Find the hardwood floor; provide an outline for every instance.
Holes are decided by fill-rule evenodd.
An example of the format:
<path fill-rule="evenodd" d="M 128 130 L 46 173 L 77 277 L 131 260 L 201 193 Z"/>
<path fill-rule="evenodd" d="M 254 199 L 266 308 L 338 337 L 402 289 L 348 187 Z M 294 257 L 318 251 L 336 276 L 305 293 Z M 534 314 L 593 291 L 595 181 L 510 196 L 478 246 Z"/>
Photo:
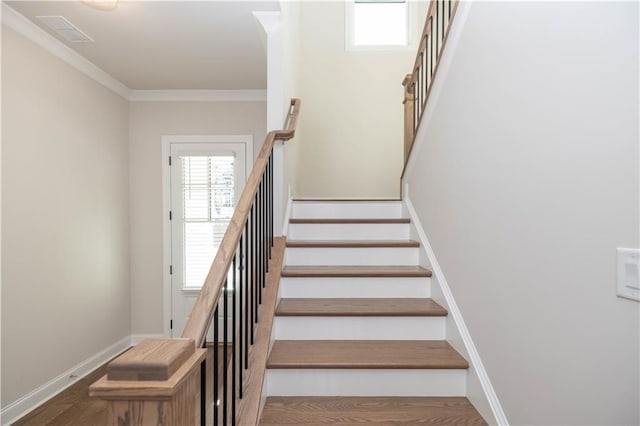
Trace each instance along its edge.
<path fill-rule="evenodd" d="M 282 270 L 281 277 L 298 277 L 302 278 L 307 277 L 430 277 L 433 272 L 419 266 L 363 266 L 355 265 L 351 266 L 317 265 L 309 266 L 303 265 L 294 265 L 290 266 L 285 266 Z"/>
<path fill-rule="evenodd" d="M 100 426 L 105 425 L 107 414 L 107 402 L 88 397 L 88 389 L 91 384 L 106 374 L 106 364 L 79 380 L 64 391 L 12 424 L 18 426 L 41 426 L 45 425 L 58 426 L 64 425 L 83 426 Z M 213 402 L 213 348 L 209 347 L 207 355 L 207 406 L 211 408 L 207 413 L 207 418 L 212 420 Z M 222 357 L 222 348 L 219 348 L 219 356 Z"/>
<path fill-rule="evenodd" d="M 106 418 L 106 412 L 107 404 L 105 401 L 89 398 L 88 393 L 88 387 L 94 382 L 106 373 L 106 364 L 87 376 L 79 380 L 67 389 L 14 423 L 14 425 L 26 426 L 47 425 L 104 425 Z"/>
<path fill-rule="evenodd" d="M 263 426 L 292 425 L 360 425 L 364 424 L 405 425 L 421 424 L 436 425 L 486 425 L 486 423 L 467 399 L 463 397 L 268 397 L 259 425 Z"/>
<path fill-rule="evenodd" d="M 328 316 L 344 317 L 349 316 L 369 316 L 376 317 L 403 316 L 407 317 L 434 316 L 447 316 L 447 310 L 429 298 L 301 298 L 281 298 L 276 310 L 276 316 L 292 316 L 296 317 L 307 316 L 315 317 Z"/>
<path fill-rule="evenodd" d="M 365 340 L 276 340 L 273 346 L 267 362 L 267 368 L 272 369 L 464 369 L 468 368 L 468 362 L 445 341 L 439 340 L 434 341 L 388 340 L 377 341 Z"/>

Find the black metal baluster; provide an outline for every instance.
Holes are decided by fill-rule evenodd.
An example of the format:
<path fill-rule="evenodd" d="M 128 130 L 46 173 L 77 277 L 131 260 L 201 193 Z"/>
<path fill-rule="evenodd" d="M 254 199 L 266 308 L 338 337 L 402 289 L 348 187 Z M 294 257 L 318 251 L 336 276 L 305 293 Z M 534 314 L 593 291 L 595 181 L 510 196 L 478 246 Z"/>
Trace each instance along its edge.
<path fill-rule="evenodd" d="M 267 247 L 268 243 L 267 238 L 267 219 L 268 215 L 267 208 L 267 188 L 268 182 L 266 176 L 266 169 L 263 175 L 262 201 L 263 207 L 263 222 L 262 237 L 263 257 L 263 261 L 264 267 L 263 272 L 265 276 L 263 283 L 263 289 L 266 285 L 266 275 L 268 272 L 268 252 Z"/>
<path fill-rule="evenodd" d="M 270 235 L 271 237 L 270 242 L 270 246 L 273 247 L 274 245 L 274 207 L 273 184 L 273 180 L 274 182 L 273 176 L 274 172 L 273 171 L 273 151 L 272 151 L 269 158 L 270 158 L 271 167 L 270 168 L 270 178 L 269 176 L 270 182 Z"/>
<path fill-rule="evenodd" d="M 244 294 L 243 289 L 243 279 L 244 271 L 243 267 L 244 245 L 244 233 L 242 233 L 240 238 L 239 247 L 239 281 L 238 285 L 239 303 L 239 308 L 240 312 L 239 317 L 239 329 L 238 333 L 239 355 L 239 367 L 238 371 L 239 391 L 239 398 L 243 399 L 243 385 L 244 355 L 244 323 L 243 298 Z"/>
<path fill-rule="evenodd" d="M 416 105 L 417 103 L 417 84 L 415 80 L 412 83 L 412 93 L 414 106 L 413 111 L 414 109 L 414 131 L 417 130 L 418 122 L 419 122 L 418 109 Z"/>
<path fill-rule="evenodd" d="M 430 35 L 431 41 L 430 45 L 431 49 L 431 54 L 432 78 L 433 80 L 433 74 L 435 67 L 435 62 L 436 55 L 435 57 L 434 41 L 435 39 L 433 31 L 433 17 L 431 17 L 430 20 Z"/>
<path fill-rule="evenodd" d="M 258 273 L 259 275 L 258 267 L 257 244 L 257 212 L 258 214 L 257 205 L 257 192 L 254 197 L 253 208 L 253 223 L 252 229 L 253 239 L 252 244 L 253 256 L 252 260 L 253 264 L 253 283 L 252 281 L 254 299 L 253 304 L 255 324 L 259 323 L 258 310 L 258 306 L 259 302 L 258 295 Z"/>
<path fill-rule="evenodd" d="M 206 426 L 206 382 L 207 384 L 206 375 L 206 355 L 201 364 L 200 381 L 201 381 L 200 386 L 200 418 L 201 416 L 200 422 L 201 426 Z M 205 349 L 207 349 L 206 337 L 202 346 Z"/>
<path fill-rule="evenodd" d="M 418 111 L 418 117 L 420 117 L 421 113 L 421 101 L 422 85 L 420 68 L 418 66 L 417 73 L 416 81 L 417 87 L 417 97 L 418 101 L 417 104 L 414 104 L 414 109 L 415 107 Z"/>
<path fill-rule="evenodd" d="M 272 252 L 271 248 L 273 247 L 273 150 L 269 157 L 269 178 L 268 176 L 269 184 L 269 189 L 268 193 L 269 203 L 269 248 L 270 246 L 269 255 L 269 259 L 273 258 L 272 257 Z"/>
<path fill-rule="evenodd" d="M 259 234 L 259 252 L 261 279 L 260 283 L 261 285 L 261 289 L 264 288 L 264 241 L 263 237 L 264 231 L 264 204 L 263 199 L 264 191 L 264 173 L 261 177 L 261 181 L 258 189 L 260 210 L 259 222 L 260 226 L 258 236 Z M 262 289 L 260 301 L 262 302 Z"/>
<path fill-rule="evenodd" d="M 429 88 L 432 82 L 432 70 L 431 49 L 429 35 L 427 35 L 425 41 L 425 53 L 426 61 L 427 77 L 427 81 Z"/>
<path fill-rule="evenodd" d="M 248 285 L 247 297 L 251 299 L 251 304 L 250 315 L 251 323 L 249 324 L 251 340 L 250 341 L 253 346 L 254 338 L 254 328 L 255 318 L 253 305 L 255 297 L 254 298 L 253 283 L 254 266 L 253 245 L 253 230 L 254 222 L 253 218 L 254 214 L 254 206 L 252 205 L 250 209 L 248 223 L 247 222 L 248 236 L 248 243 L 247 252 L 248 256 L 247 265 L 248 270 L 247 287 Z"/>
<path fill-rule="evenodd" d="M 227 385 L 228 355 L 228 302 L 227 298 L 228 288 L 228 281 L 226 278 L 224 282 L 222 295 L 223 297 L 223 364 L 222 377 L 223 381 L 222 396 L 222 401 L 223 425 L 227 425 L 227 402 L 228 392 Z"/>
<path fill-rule="evenodd" d="M 247 369 L 248 367 L 248 354 L 249 344 L 248 340 L 249 332 L 249 288 L 248 284 L 249 280 L 249 266 L 248 257 L 245 263 L 244 278 L 244 291 L 245 297 L 244 312 L 245 320 L 244 327 L 245 325 L 244 336 L 244 346 L 245 350 L 244 355 L 244 368 Z M 248 218 L 245 224 L 244 238 L 245 246 L 245 255 L 249 256 L 248 255 L 249 220 Z M 251 327 L 252 333 L 253 331 L 253 327 Z"/>
<path fill-rule="evenodd" d="M 446 12 L 445 0 L 442 0 L 441 11 L 442 16 L 441 20 L 442 32 L 442 45 L 444 45 L 445 36 L 446 32 L 445 22 L 446 22 L 445 18 Z"/>
<path fill-rule="evenodd" d="M 213 360 L 214 358 L 213 367 L 213 406 L 213 422 L 214 426 L 218 426 L 218 419 L 219 393 L 219 386 L 218 382 L 219 380 L 218 376 L 219 362 L 218 345 L 219 347 L 219 332 L 218 328 L 219 324 L 218 318 L 219 312 L 218 306 L 217 305 L 214 313 L 213 324 L 214 331 L 213 352 Z"/>
<path fill-rule="evenodd" d="M 436 31 L 435 29 L 436 43 L 436 61 L 439 57 L 439 41 L 440 43 L 439 34 L 439 29 L 438 18 L 440 1 L 436 0 L 435 8 L 436 12 L 434 17 L 435 21 Z"/>
<path fill-rule="evenodd" d="M 262 177 L 258 186 L 257 194 L 257 201 L 258 213 L 257 222 L 258 226 L 257 231 L 257 251 L 258 271 L 259 275 L 258 286 L 258 303 L 261 304 L 262 302 L 263 274 L 263 260 L 262 233 L 263 217 L 262 194 Z"/>
<path fill-rule="evenodd" d="M 420 68 L 421 90 L 421 103 L 420 108 L 422 113 L 424 110 L 424 106 L 426 99 L 427 90 L 428 90 L 426 78 L 426 69 L 424 66 L 425 55 L 426 56 L 425 52 L 420 52 Z"/>
<path fill-rule="evenodd" d="M 414 134 L 415 136 L 415 130 L 416 132 L 418 122 L 416 118 L 415 98 L 415 93 L 416 87 L 415 82 L 411 82 L 411 94 L 413 97 L 414 106 L 413 111 L 413 126 Z"/>
<path fill-rule="evenodd" d="M 236 259 L 235 255 L 232 262 L 232 329 L 231 338 L 232 350 L 231 368 L 232 372 L 231 399 L 231 418 L 232 424 L 235 424 L 235 418 L 236 384 L 236 370 L 237 366 L 236 355 L 237 357 L 236 348 L 236 337 L 237 335 L 236 330 L 237 300 L 236 296 L 237 286 Z"/>
<path fill-rule="evenodd" d="M 267 265 L 267 272 L 269 272 L 269 263 L 268 261 L 271 257 L 269 248 L 270 244 L 269 227 L 269 217 L 270 213 L 269 204 L 269 190 L 270 186 L 269 175 L 270 160 L 270 156 L 267 157 L 267 161 L 264 175 L 265 177 L 265 241 L 265 245 L 268 249 L 266 253 Z"/>

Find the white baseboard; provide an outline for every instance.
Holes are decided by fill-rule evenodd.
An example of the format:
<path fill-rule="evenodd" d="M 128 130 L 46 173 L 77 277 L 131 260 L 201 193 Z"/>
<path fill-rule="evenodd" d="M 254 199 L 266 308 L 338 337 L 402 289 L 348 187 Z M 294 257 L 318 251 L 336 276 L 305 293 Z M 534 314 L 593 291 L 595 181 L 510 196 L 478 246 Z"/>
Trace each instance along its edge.
<path fill-rule="evenodd" d="M 130 347 L 131 343 L 131 336 L 126 336 L 112 345 L 89 358 L 83 361 L 46 383 L 5 407 L 0 412 L 0 421 L 2 425 L 11 424 L 45 402 L 61 392 L 111 359 Z"/>
<path fill-rule="evenodd" d="M 416 231 L 422 247 L 426 252 L 427 258 L 433 273 L 432 280 L 432 285 L 439 285 L 441 291 L 447 303 L 449 314 L 454 321 L 466 350 L 469 357 L 469 361 L 472 367 L 468 371 L 475 373 L 476 377 L 480 384 L 493 418 L 493 419 L 484 418 L 491 424 L 496 424 L 500 426 L 509 426 L 508 421 L 489 378 L 481 359 L 462 316 L 461 312 L 456 303 L 450 288 L 436 258 L 435 254 L 431 246 L 415 209 L 409 197 L 408 184 L 403 191 L 405 206 L 410 216 L 412 225 Z M 488 415 L 480 407 L 476 407 L 484 415 Z"/>
<path fill-rule="evenodd" d="M 134 334 L 129 335 L 89 358 L 81 362 L 75 366 L 5 407 L 0 410 L 0 424 L 5 425 L 11 424 L 44 403 L 101 366 L 130 347 L 136 345 L 146 338 L 166 338 L 161 334 Z"/>
<path fill-rule="evenodd" d="M 282 236 L 286 237 L 289 226 L 289 222 L 291 214 L 292 206 L 291 188 L 289 186 L 289 194 L 286 209 L 284 215 L 282 230 Z"/>

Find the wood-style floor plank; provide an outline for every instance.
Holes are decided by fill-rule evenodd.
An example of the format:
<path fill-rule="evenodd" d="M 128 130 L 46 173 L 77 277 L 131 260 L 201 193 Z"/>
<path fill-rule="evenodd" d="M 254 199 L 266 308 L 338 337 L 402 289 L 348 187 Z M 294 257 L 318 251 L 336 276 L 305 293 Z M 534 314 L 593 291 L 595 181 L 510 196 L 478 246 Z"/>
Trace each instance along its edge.
<path fill-rule="evenodd" d="M 289 222 L 293 224 L 406 224 L 410 223 L 410 218 L 291 218 Z"/>
<path fill-rule="evenodd" d="M 90 385 L 106 374 L 106 363 L 98 369 L 81 379 L 65 390 L 18 420 L 11 425 L 20 426 L 61 426 L 65 425 L 78 426 L 106 425 L 107 415 L 107 401 L 88 397 L 88 389 Z M 213 419 L 213 347 L 209 346 L 207 354 L 207 396 L 208 405 L 207 419 Z M 223 348 L 219 347 L 219 359 L 222 359 Z M 221 377 L 222 363 L 220 361 L 219 376 Z"/>
<path fill-rule="evenodd" d="M 267 361 L 267 368 L 274 369 L 464 369 L 468 368 L 468 362 L 444 340 L 428 341 L 386 340 L 276 340 Z"/>
<path fill-rule="evenodd" d="M 363 424 L 406 425 L 412 424 L 445 425 L 465 425 L 482 426 L 487 424 L 469 401 L 463 397 L 303 397 L 268 397 L 263 411 L 260 426 L 293 425 L 359 425 Z"/>
<path fill-rule="evenodd" d="M 349 203 L 358 202 L 398 202 L 403 200 L 400 198 L 293 198 L 292 201 L 297 202 L 309 202 L 313 203 L 322 202 L 345 202 Z"/>
<path fill-rule="evenodd" d="M 433 274 L 430 270 L 417 266 L 358 266 L 360 265 L 348 266 L 318 265 L 293 265 L 284 267 L 281 274 L 282 277 L 429 277 Z"/>
<path fill-rule="evenodd" d="M 416 248 L 420 246 L 419 241 L 409 240 L 287 240 L 286 247 L 293 248 Z"/>
<path fill-rule="evenodd" d="M 276 310 L 276 316 L 330 316 L 377 316 L 447 316 L 447 310 L 429 298 L 282 298 L 279 303 Z"/>

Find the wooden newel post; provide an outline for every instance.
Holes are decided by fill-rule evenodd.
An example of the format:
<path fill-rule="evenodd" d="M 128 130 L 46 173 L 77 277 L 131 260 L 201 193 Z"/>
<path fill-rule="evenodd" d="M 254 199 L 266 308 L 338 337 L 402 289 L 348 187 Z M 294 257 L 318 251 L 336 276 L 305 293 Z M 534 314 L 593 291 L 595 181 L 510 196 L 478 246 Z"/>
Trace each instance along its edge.
<path fill-rule="evenodd" d="M 206 349 L 196 349 L 193 339 L 147 339 L 114 360 L 107 366 L 107 374 L 90 386 L 89 396 L 106 400 L 108 404 L 107 424 L 115 426 L 164 425 L 200 425 L 201 411 L 201 368 L 206 355 Z"/>
<path fill-rule="evenodd" d="M 413 76 L 412 74 L 408 74 L 403 81 L 404 91 L 404 98 L 403 102 L 404 106 L 404 163 L 406 164 L 414 138 L 414 91 Z"/>

